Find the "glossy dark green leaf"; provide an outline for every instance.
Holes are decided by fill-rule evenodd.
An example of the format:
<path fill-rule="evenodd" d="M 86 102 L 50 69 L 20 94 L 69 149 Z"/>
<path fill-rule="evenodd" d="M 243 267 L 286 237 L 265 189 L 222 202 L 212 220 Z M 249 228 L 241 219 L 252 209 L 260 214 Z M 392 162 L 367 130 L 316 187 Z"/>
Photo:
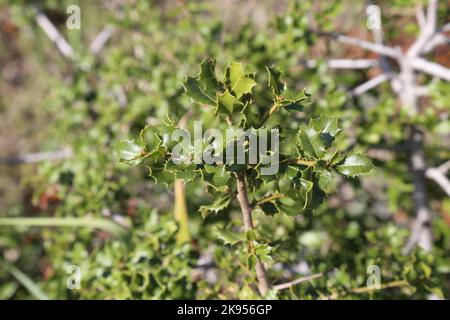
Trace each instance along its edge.
<path fill-rule="evenodd" d="M 342 173 L 344 175 L 353 177 L 369 172 L 373 167 L 372 163 L 367 156 L 357 153 L 353 154 L 347 156 L 343 161 L 338 164 L 336 168 L 338 172 Z"/>

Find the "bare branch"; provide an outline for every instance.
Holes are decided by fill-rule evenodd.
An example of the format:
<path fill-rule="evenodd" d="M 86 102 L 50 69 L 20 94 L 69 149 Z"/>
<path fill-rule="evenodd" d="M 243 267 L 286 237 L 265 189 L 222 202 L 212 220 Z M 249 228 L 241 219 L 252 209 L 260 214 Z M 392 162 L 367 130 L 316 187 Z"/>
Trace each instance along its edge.
<path fill-rule="evenodd" d="M 295 280 L 288 282 L 276 285 L 273 286 L 273 289 L 280 290 L 288 289 L 289 288 L 293 286 L 301 283 L 308 282 L 321 277 L 331 272 L 332 271 L 327 271 L 329 272 L 322 272 L 315 274 L 299 278 Z"/>
<path fill-rule="evenodd" d="M 427 16 L 425 25 L 419 22 L 420 29 L 420 35 L 414 43 L 409 49 L 407 53 L 408 57 L 416 57 L 420 55 L 424 49 L 426 45 L 434 35 L 436 32 L 437 8 L 438 0 L 429 0 L 427 10 Z"/>
<path fill-rule="evenodd" d="M 352 90 L 351 94 L 354 96 L 358 96 L 379 85 L 390 78 L 390 76 L 384 73 L 379 75 L 375 77 L 360 85 Z"/>
<path fill-rule="evenodd" d="M 245 174 L 241 172 L 236 172 L 237 190 L 237 199 L 240 205 L 242 213 L 245 231 L 250 230 L 254 228 L 253 224 L 252 215 L 252 208 L 249 202 L 247 192 L 247 188 L 245 178 Z M 259 292 L 263 296 L 268 292 L 269 288 L 266 271 L 264 266 L 262 262 L 257 257 L 255 266 Z M 251 245 L 252 241 L 248 244 Z"/>
<path fill-rule="evenodd" d="M 411 66 L 416 70 L 418 70 L 428 74 L 445 80 L 450 81 L 450 69 L 447 68 L 439 64 L 432 62 L 428 61 L 425 59 L 417 57 L 411 60 Z"/>
<path fill-rule="evenodd" d="M 426 44 L 422 51 L 423 54 L 427 54 L 430 52 L 435 48 L 442 45 L 449 45 L 450 43 L 450 37 L 440 33 L 438 33 Z"/>
<path fill-rule="evenodd" d="M 409 286 L 409 283 L 405 280 L 396 280 L 391 282 L 390 282 L 383 284 L 382 284 L 378 287 L 376 286 L 372 287 L 368 287 L 368 286 L 351 289 L 347 291 L 345 291 L 341 293 L 338 292 L 333 294 L 329 296 L 324 296 L 319 299 L 322 300 L 334 300 L 349 294 L 362 294 L 385 289 L 401 287 Z"/>
<path fill-rule="evenodd" d="M 377 44 L 372 42 L 336 33 L 331 33 L 319 32 L 318 35 L 328 36 L 334 39 L 339 42 L 356 46 L 376 53 L 394 58 L 398 58 L 399 54 L 398 50 L 381 44 Z"/>
<path fill-rule="evenodd" d="M 430 251 L 432 247 L 432 236 L 429 224 L 431 219 L 431 213 L 428 207 L 428 202 L 426 190 L 426 179 L 425 175 L 426 167 L 426 161 L 423 149 L 423 143 L 424 137 L 423 132 L 416 127 L 412 126 L 410 135 L 411 151 L 410 157 L 412 174 L 414 188 L 413 193 L 413 199 L 415 207 L 416 215 L 413 225 L 411 235 L 407 243 L 402 252 L 407 255 L 417 244 L 426 251 Z"/>
<path fill-rule="evenodd" d="M 437 169 L 443 173 L 444 174 L 446 174 L 450 169 L 450 160 L 447 160 L 447 161 L 440 165 Z"/>
<path fill-rule="evenodd" d="M 437 168 L 430 168 L 428 169 L 427 169 L 425 174 L 427 178 L 434 180 L 447 194 L 449 197 L 450 195 L 450 182 L 448 178 L 442 173 L 442 171 Z"/>
<path fill-rule="evenodd" d="M 423 29 L 426 27 L 426 18 L 423 10 L 421 6 L 420 5 L 416 7 L 416 17 L 420 28 Z"/>
<path fill-rule="evenodd" d="M 378 60 L 372 59 L 332 59 L 327 62 L 329 68 L 336 69 L 365 69 L 378 66 L 379 63 Z"/>
<path fill-rule="evenodd" d="M 427 14 L 427 29 L 428 27 L 430 33 L 434 33 L 436 31 L 437 21 L 438 1 L 439 0 L 430 0 L 428 1 Z"/>
<path fill-rule="evenodd" d="M 0 164 L 12 165 L 27 164 L 38 163 L 38 162 L 59 160 L 68 158 L 72 156 L 72 151 L 69 149 L 62 149 L 62 150 L 43 152 L 33 153 L 21 155 L 15 157 L 7 158 L 0 158 Z"/>
<path fill-rule="evenodd" d="M 47 17 L 44 13 L 42 13 L 39 9 L 35 8 L 36 12 L 36 21 L 37 23 L 51 41 L 54 42 L 57 48 L 64 57 L 72 59 L 74 54 L 72 47 L 70 45 Z"/>
<path fill-rule="evenodd" d="M 98 55 L 105 45 L 109 40 L 113 34 L 115 30 L 113 26 L 107 24 L 91 43 L 90 48 L 91 53 L 95 55 Z"/>

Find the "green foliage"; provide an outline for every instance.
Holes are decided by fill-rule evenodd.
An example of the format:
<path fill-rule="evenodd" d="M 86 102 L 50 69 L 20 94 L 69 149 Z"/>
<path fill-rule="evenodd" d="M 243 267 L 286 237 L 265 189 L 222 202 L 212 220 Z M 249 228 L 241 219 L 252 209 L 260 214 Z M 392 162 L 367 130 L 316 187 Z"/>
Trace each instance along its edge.
<path fill-rule="evenodd" d="M 231 160 L 228 155 L 229 144 L 235 144 L 247 154 L 256 151 L 249 148 L 262 148 L 260 139 L 257 145 L 251 146 L 251 135 L 248 139 L 244 130 L 230 141 L 226 140 L 223 145 L 213 146 L 216 153 L 222 155 L 222 159 L 214 163 L 194 162 L 202 151 L 196 150 L 196 140 L 193 147 L 183 143 L 177 144 L 167 138 L 177 129 L 172 121 L 160 127 L 146 127 L 141 133 L 138 143 L 134 143 L 129 140 L 124 141 L 124 148 L 119 150 L 124 162 L 135 165 L 143 161 L 150 171 L 150 175 L 157 183 L 170 184 L 176 179 L 182 179 L 188 182 L 196 178 L 203 178 L 204 182 L 213 186 L 216 192 L 223 192 L 225 196 L 216 195 L 214 204 L 200 207 L 203 216 L 210 212 L 218 212 L 225 209 L 230 202 L 230 191 L 235 189 L 233 172 L 245 172 L 253 193 L 257 193 L 260 185 L 270 181 L 276 182 L 273 191 L 283 195 L 263 204 L 261 208 L 268 213 L 282 212 L 289 215 L 298 215 L 314 208 L 321 203 L 333 180 L 337 179 L 338 173 L 353 177 L 366 173 L 373 167 L 370 160 L 363 154 L 341 153 L 331 147 L 339 130 L 337 118 L 322 116 L 311 120 L 308 125 L 302 125 L 297 131 L 280 124 L 274 129 L 282 133 L 280 144 L 284 143 L 283 138 L 297 135 L 298 143 L 294 145 L 291 154 L 282 153 L 274 146 L 265 151 L 268 155 L 258 154 L 259 161 L 251 164 L 248 156 L 243 164 L 238 163 L 237 154 Z M 218 80 L 215 73 L 215 60 L 207 58 L 200 65 L 200 72 L 196 78 L 188 77 L 184 84 L 187 95 L 200 105 L 208 105 L 212 110 L 204 108 L 199 111 L 198 118 L 204 113 L 208 114 L 213 111 L 218 119 L 228 120 L 228 126 L 222 126 L 222 137 L 226 136 L 224 128 L 238 133 L 238 129 L 249 129 L 252 135 L 259 138 L 259 132 L 264 129 L 271 116 L 280 109 L 285 109 L 292 114 L 310 98 L 302 91 L 297 92 L 287 89 L 287 84 L 280 81 L 281 73 L 274 68 L 267 68 L 269 75 L 267 87 L 271 88 L 268 94 L 260 91 L 259 96 L 253 95 L 252 90 L 257 84 L 253 79 L 258 77 L 245 73 L 242 64 L 234 62 L 229 64 L 224 73 L 223 80 Z M 266 176 L 261 172 L 263 157 L 267 156 L 280 167 L 278 171 Z M 174 164 L 175 159 L 174 150 L 182 146 L 182 157 L 188 161 L 181 164 Z M 213 145 L 206 138 L 201 137 L 201 147 Z M 251 114 L 249 110 L 265 110 L 258 114 Z M 258 130 L 249 127 L 249 123 L 258 125 Z M 148 144 L 148 134 L 155 138 Z M 262 102 L 260 96 L 266 98 Z M 294 103 L 298 108 L 293 108 Z"/>
<path fill-rule="evenodd" d="M 105 8 L 94 2 L 82 1 L 82 32 L 59 29 L 77 51 L 74 61 L 65 61 L 39 28 L 30 28 L 35 16 L 27 2 L 3 5 L 20 31 L 19 53 L 13 60 L 25 57 L 27 69 L 36 65 L 46 70 L 27 84 L 32 107 L 48 115 L 45 140 L 29 150 L 51 150 L 62 147 L 72 148 L 72 158 L 14 170 L 5 169 L 5 173 L 22 175 L 21 184 L 27 188 L 22 197 L 13 192 L 15 205 L 6 207 L 0 202 L 2 218 L 46 218 L 48 223 L 19 222 L 20 226 L 0 226 L 0 258 L 27 276 L 19 279 L 6 268 L 0 268 L 0 299 L 36 298 L 39 289 L 51 299 L 146 299 L 165 298 L 258 299 L 254 267 L 258 260 L 266 265 L 271 285 L 323 271 L 324 276 L 280 291 L 271 290 L 265 298 L 292 299 L 342 298 L 347 299 L 425 299 L 431 296 L 449 298 L 450 244 L 448 197 L 430 180 L 426 186 L 434 214 L 432 226 L 435 241 L 430 254 L 417 249 L 407 255 L 402 254 L 414 210 L 411 198 L 413 187 L 406 151 L 400 147 L 407 141 L 408 127 L 414 123 L 426 132 L 426 155 L 430 165 L 437 166 L 450 157 L 448 145 L 448 82 L 434 82 L 421 114 L 411 118 L 398 104 L 388 85 L 379 87 L 358 98 L 348 96 L 348 91 L 368 79 L 365 72 L 335 72 L 327 68 L 327 58 L 350 54 L 327 39 L 319 40 L 312 29 L 345 32 L 347 17 L 365 29 L 363 6 L 347 1 L 321 3 L 319 7 L 312 1 L 298 1 L 277 12 L 271 1 L 254 2 L 258 9 L 248 11 L 239 3 L 224 16 L 224 8 L 211 2 L 135 1 Z M 247 130 L 258 137 L 264 129 L 278 131 L 281 145 L 270 154 L 260 155 L 256 164 L 247 160 L 243 165 L 172 164 L 171 155 L 178 142 L 168 139 L 181 125 L 192 134 L 195 120 L 203 122 L 203 131 L 214 127 L 222 133 L 228 128 Z M 176 178 L 184 180 L 191 242 L 179 245 L 176 240 L 179 228 L 174 220 L 172 185 Z M 397 19 L 389 13 L 409 5 L 404 1 L 381 3 L 385 41 L 403 36 L 403 30 L 415 25 L 414 19 Z M 241 211 L 236 200 L 236 172 L 245 175 L 255 228 L 243 233 Z M 107 22 L 115 25 L 115 33 L 99 57 L 89 54 L 89 41 Z M 399 285 L 369 292 L 354 289 L 366 288 L 369 266 L 380 266 L 382 283 Z M 82 272 L 81 291 L 66 288 L 68 265 L 80 265 Z M 261 175 L 262 159 L 266 160 L 279 151 L 279 169 L 275 175 Z M 13 103 L 6 99 L 23 96 L 14 90 L 1 95 L 0 112 Z M 377 148 L 400 149 L 385 158 L 372 156 Z M 44 1 L 41 6 L 56 9 L 74 1 Z M 202 151 L 218 146 L 209 139 L 201 139 Z M 199 150 L 187 148 L 183 154 L 188 158 L 200 157 Z M 35 97 L 43 85 L 46 89 L 43 102 Z M 12 59 L 0 59 L 3 72 L 12 69 L 2 63 Z M 18 126 L 29 125 L 28 112 Z M 258 12 L 266 12 L 267 18 L 260 20 Z M 445 4 L 438 19 L 443 21 Z M 227 65 L 225 61 L 243 61 Z"/>

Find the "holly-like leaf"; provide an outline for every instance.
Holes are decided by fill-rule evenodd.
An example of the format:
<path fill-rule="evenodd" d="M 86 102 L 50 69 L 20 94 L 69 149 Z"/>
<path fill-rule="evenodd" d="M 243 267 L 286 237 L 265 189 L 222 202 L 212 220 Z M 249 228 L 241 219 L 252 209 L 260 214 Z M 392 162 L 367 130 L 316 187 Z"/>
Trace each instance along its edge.
<path fill-rule="evenodd" d="M 226 80 L 229 85 L 230 91 L 232 91 L 238 100 L 243 94 L 251 93 L 252 88 L 257 84 L 249 74 L 244 74 L 244 69 L 242 63 L 233 62 L 227 67 L 226 74 Z"/>
<path fill-rule="evenodd" d="M 318 173 L 318 185 L 322 191 L 323 190 L 325 193 L 329 193 L 334 185 L 335 180 L 336 182 L 337 174 L 333 171 L 325 170 Z"/>
<path fill-rule="evenodd" d="M 324 155 L 326 150 L 327 144 L 320 132 L 316 131 L 313 127 L 302 127 L 299 132 L 299 140 L 302 150 L 311 158 L 317 159 L 321 159 Z"/>
<path fill-rule="evenodd" d="M 201 71 L 196 78 L 188 77 L 184 83 L 184 88 L 187 95 L 193 99 L 196 103 L 206 104 L 214 106 L 216 103 L 216 95 L 222 90 L 222 86 L 215 76 L 215 60 L 208 58 L 201 63 L 200 67 Z"/>
<path fill-rule="evenodd" d="M 200 214 L 201 212 L 202 218 L 206 218 L 209 214 L 213 213 L 217 213 L 227 208 L 231 200 L 231 197 L 227 194 L 223 195 L 221 195 L 216 197 L 215 201 L 211 204 L 202 206 L 199 209 Z"/>
<path fill-rule="evenodd" d="M 202 104 L 214 105 L 215 103 L 215 96 L 209 95 L 204 91 L 202 90 L 200 82 L 194 78 L 190 77 L 187 77 L 187 79 L 184 84 L 184 87 L 186 94 L 196 102 Z"/>
<path fill-rule="evenodd" d="M 245 236 L 242 234 L 238 234 L 229 230 L 216 228 L 214 232 L 219 239 L 220 239 L 226 244 L 234 245 L 245 240 Z"/>
<path fill-rule="evenodd" d="M 282 92 L 281 96 L 281 100 L 283 104 L 294 103 L 301 102 L 299 101 L 307 100 L 309 97 L 303 89 L 303 91 L 295 90 L 288 88 L 287 88 Z"/>
<path fill-rule="evenodd" d="M 337 171 L 344 175 L 353 177 L 369 172 L 373 168 L 373 164 L 367 156 L 358 153 L 349 155 L 341 162 L 336 167 Z"/>
<path fill-rule="evenodd" d="M 203 179 L 206 183 L 218 191 L 225 191 L 228 186 L 228 181 L 230 178 L 230 173 L 226 170 L 225 166 L 206 166 L 201 172 Z"/>
<path fill-rule="evenodd" d="M 272 262 L 272 258 L 270 255 L 272 248 L 269 246 L 270 245 L 257 243 L 254 247 L 254 251 L 257 257 L 262 261 L 268 263 Z"/>
<path fill-rule="evenodd" d="M 284 85 L 281 81 L 280 79 L 281 75 L 281 73 L 277 68 L 273 67 L 266 67 L 267 72 L 268 70 L 269 77 L 269 81 L 268 86 L 272 88 L 273 94 L 276 96 L 280 96 L 281 92 L 283 91 L 285 86 Z"/>
<path fill-rule="evenodd" d="M 149 171 L 149 177 L 150 177 L 156 182 L 154 183 L 165 185 L 167 188 L 175 179 L 175 173 L 169 170 L 166 170 L 165 166 L 161 167 L 154 167 L 146 166 Z"/>
<path fill-rule="evenodd" d="M 338 118 L 334 117 L 327 117 L 322 115 L 318 118 L 310 120 L 310 125 L 317 131 L 323 133 L 327 133 L 334 137 L 341 130 L 338 126 Z"/>
<path fill-rule="evenodd" d="M 216 112 L 226 113 L 231 115 L 234 111 L 234 110 L 238 108 L 242 110 L 243 106 L 244 107 L 243 103 L 238 100 L 235 96 L 231 95 L 227 88 L 227 90 L 222 94 L 219 94 L 217 98 L 217 107 Z"/>
<path fill-rule="evenodd" d="M 335 135 L 339 132 L 338 123 L 337 118 L 334 118 L 321 116 L 316 119 L 311 119 L 309 124 L 306 128 L 305 126 L 300 129 L 298 136 L 302 150 L 310 157 L 316 159 L 322 159 L 325 155 L 325 151 L 331 144 L 334 140 Z"/>

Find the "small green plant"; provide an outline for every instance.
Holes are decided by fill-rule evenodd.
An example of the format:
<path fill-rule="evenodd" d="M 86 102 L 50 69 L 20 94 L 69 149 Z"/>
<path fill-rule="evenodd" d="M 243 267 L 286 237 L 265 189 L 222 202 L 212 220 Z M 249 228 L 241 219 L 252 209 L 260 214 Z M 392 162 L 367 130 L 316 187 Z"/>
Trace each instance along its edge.
<path fill-rule="evenodd" d="M 339 174 L 350 177 L 354 177 L 369 171 L 373 165 L 363 154 L 337 151 L 332 145 L 339 130 L 338 119 L 321 116 L 315 119 L 295 118 L 311 98 L 303 91 L 289 88 L 281 79 L 281 73 L 273 67 L 268 67 L 268 86 L 257 87 L 257 75 L 245 73 L 242 64 L 234 62 L 228 65 L 221 81 L 215 75 L 215 60 L 207 59 L 200 64 L 201 72 L 195 77 L 187 77 L 184 86 L 187 95 L 200 106 L 194 113 L 203 123 L 207 123 L 225 136 L 225 131 L 236 133 L 224 143 L 216 133 L 213 138 L 207 134 L 194 136 L 194 145 L 190 144 L 190 135 L 187 129 L 180 129 L 170 115 L 160 126 L 148 126 L 142 130 L 139 141 L 128 140 L 123 142 L 120 160 L 133 165 L 144 163 L 149 170 L 149 175 L 155 182 L 169 185 L 179 178 L 187 183 L 200 178 L 214 198 L 213 204 L 199 208 L 203 216 L 223 210 L 234 200 L 238 201 L 242 215 L 245 232 L 241 235 L 224 230 L 218 234 L 228 244 L 245 243 L 249 270 L 255 270 L 260 295 L 266 295 L 271 287 L 264 264 L 271 261 L 270 253 L 271 249 L 264 239 L 260 239 L 251 214 L 257 208 L 270 216 L 279 213 L 295 216 L 309 213 L 321 203 Z M 269 173 L 263 171 L 269 162 L 274 169 Z M 262 136 L 268 133 L 271 137 L 270 143 Z M 243 152 L 243 158 L 239 160 L 239 147 Z M 208 161 L 212 155 L 215 161 Z M 256 157 L 253 148 L 257 149 Z"/>

